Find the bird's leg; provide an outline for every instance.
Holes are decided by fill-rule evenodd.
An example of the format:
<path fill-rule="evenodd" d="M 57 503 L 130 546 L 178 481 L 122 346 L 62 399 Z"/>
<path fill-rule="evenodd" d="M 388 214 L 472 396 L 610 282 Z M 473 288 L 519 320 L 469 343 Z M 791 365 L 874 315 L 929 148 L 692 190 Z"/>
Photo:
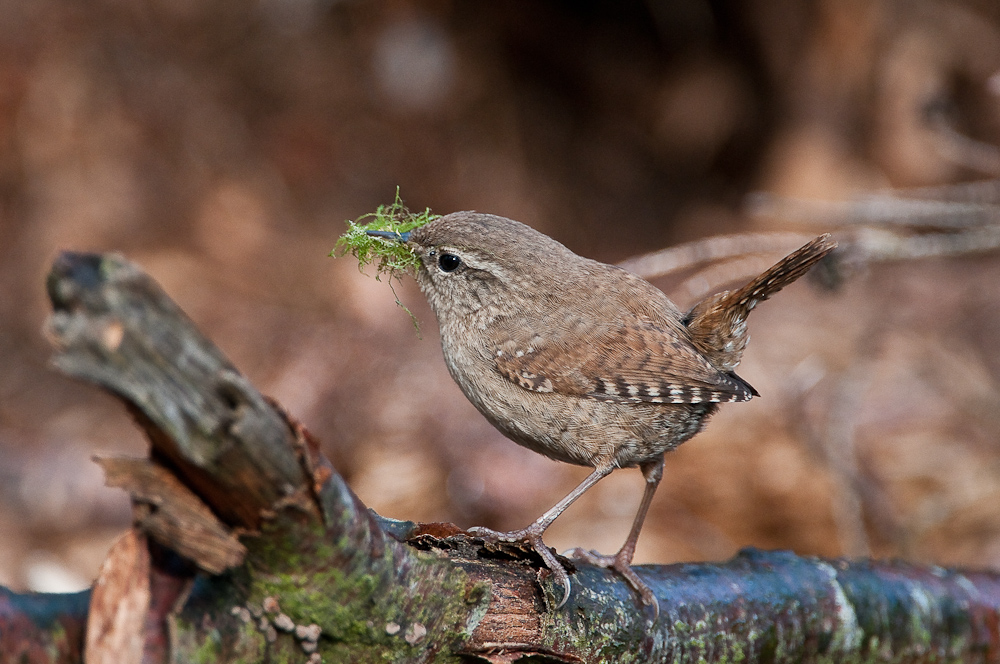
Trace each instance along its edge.
<path fill-rule="evenodd" d="M 613 569 L 623 576 L 640 595 L 644 603 L 654 608 L 654 621 L 659 613 L 658 602 L 653 592 L 638 576 L 631 566 L 639 534 L 657 488 L 662 478 L 664 460 L 662 454 L 658 460 L 639 464 L 646 481 L 644 493 L 629 534 L 621 549 L 612 557 L 576 548 L 567 552 L 568 555 L 594 565 Z"/>
<path fill-rule="evenodd" d="M 570 594 L 570 579 L 564 567 L 544 543 L 541 536 L 555 519 L 559 516 L 574 502 L 589 489 L 613 470 L 613 465 L 596 469 L 573 490 L 526 528 L 508 532 L 500 532 L 482 527 L 475 527 L 467 529 L 468 534 L 491 542 L 526 543 L 539 555 L 563 588 L 565 593 L 556 608 L 561 608 L 566 602 Z"/>
<path fill-rule="evenodd" d="M 575 488 L 561 500 L 526 528 L 507 532 L 501 532 L 482 527 L 469 528 L 467 532 L 475 536 L 494 541 L 507 542 L 525 542 L 536 536 L 540 537 L 556 518 L 562 514 L 566 509 L 590 488 L 612 471 L 614 467 L 603 467 L 596 469 Z"/>

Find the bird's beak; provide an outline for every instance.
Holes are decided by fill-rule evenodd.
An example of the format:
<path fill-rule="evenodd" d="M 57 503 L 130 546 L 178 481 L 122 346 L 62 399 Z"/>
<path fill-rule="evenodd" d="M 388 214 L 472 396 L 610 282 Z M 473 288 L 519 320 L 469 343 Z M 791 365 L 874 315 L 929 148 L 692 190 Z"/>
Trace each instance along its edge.
<path fill-rule="evenodd" d="M 410 232 L 399 233 L 394 231 L 388 231 L 368 230 L 365 231 L 367 235 L 379 237 L 404 243 L 409 242 Z"/>

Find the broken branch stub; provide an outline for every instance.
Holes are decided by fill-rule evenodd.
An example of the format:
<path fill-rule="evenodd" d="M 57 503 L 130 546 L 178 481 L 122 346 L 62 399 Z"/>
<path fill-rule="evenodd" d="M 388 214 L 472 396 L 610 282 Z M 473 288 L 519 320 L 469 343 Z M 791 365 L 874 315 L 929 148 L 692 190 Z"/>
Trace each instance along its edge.
<path fill-rule="evenodd" d="M 53 359 L 55 367 L 72 376 L 98 384 L 123 399 L 146 431 L 153 446 L 153 456 L 165 459 L 227 525 L 256 529 L 261 523 L 261 514 L 309 484 L 295 451 L 295 438 L 286 421 L 212 343 L 208 342 L 156 282 L 131 263 L 116 255 L 64 252 L 55 262 L 46 284 L 54 310 L 45 329 L 57 349 Z"/>

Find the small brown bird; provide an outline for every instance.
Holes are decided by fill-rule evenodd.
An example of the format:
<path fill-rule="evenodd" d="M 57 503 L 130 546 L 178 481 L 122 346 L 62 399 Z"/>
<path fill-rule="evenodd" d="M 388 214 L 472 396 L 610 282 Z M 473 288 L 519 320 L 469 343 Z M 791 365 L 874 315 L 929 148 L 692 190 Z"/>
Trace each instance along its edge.
<path fill-rule="evenodd" d="M 614 469 L 639 466 L 646 480 L 645 492 L 626 542 L 614 557 L 578 552 L 586 561 L 619 571 L 658 614 L 657 598 L 631 567 L 637 539 L 662 473 L 664 454 L 694 436 L 720 403 L 746 401 L 758 393 L 734 372 L 748 341 L 747 315 L 759 303 L 798 278 L 837 245 L 824 234 L 788 256 L 742 288 L 708 297 L 685 314 L 650 283 L 620 268 L 578 256 L 558 242 L 518 222 L 489 214 L 457 211 L 404 234 L 369 230 L 370 234 L 406 243 L 422 261 L 416 277 L 438 320 L 446 365 L 465 395 L 490 422 L 513 441 L 553 459 L 595 468 L 578 487 L 526 528 L 508 533 L 473 527 L 468 533 L 493 541 L 526 542 L 534 548 L 564 587 L 560 608 L 571 593 L 568 573 L 542 541 L 542 533 L 575 500 Z"/>

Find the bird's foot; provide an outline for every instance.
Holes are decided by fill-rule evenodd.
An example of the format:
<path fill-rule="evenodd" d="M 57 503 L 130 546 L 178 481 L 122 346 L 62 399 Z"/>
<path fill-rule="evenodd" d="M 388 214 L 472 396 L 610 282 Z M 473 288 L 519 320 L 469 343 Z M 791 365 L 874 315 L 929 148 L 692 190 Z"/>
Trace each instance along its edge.
<path fill-rule="evenodd" d="M 552 551 L 542 540 L 543 528 L 537 527 L 537 523 L 532 525 L 520 530 L 506 532 L 496 531 L 482 527 L 469 528 L 466 532 L 470 535 L 482 539 L 487 542 L 520 543 L 526 544 L 537 553 L 563 590 L 563 596 L 555 608 L 559 609 L 565 605 L 570 595 L 571 583 L 568 572 Z"/>
<path fill-rule="evenodd" d="M 467 528 L 465 533 L 491 543 L 530 543 L 530 539 L 535 536 L 541 537 L 541 532 L 536 532 L 536 529 L 531 526 L 523 529 L 512 531 L 497 531 L 484 527 L 476 527 Z"/>
<path fill-rule="evenodd" d="M 623 577 L 628 583 L 640 596 L 644 604 L 653 610 L 653 622 L 657 621 L 659 614 L 659 605 L 656 596 L 646 583 L 641 580 L 631 565 L 631 554 L 624 549 L 612 556 L 601 554 L 595 551 L 574 548 L 564 553 L 565 556 L 596 566 L 614 570 Z"/>

